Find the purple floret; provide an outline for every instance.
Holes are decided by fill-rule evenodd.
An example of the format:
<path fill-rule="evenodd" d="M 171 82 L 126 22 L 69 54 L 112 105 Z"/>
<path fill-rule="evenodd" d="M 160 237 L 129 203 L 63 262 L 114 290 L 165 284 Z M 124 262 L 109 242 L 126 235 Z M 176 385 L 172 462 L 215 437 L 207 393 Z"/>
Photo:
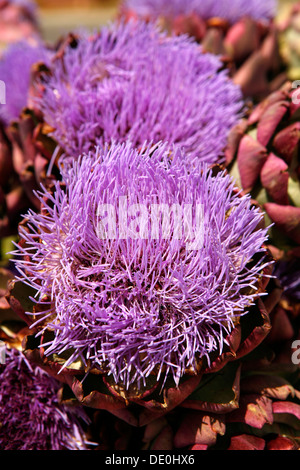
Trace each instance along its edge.
<path fill-rule="evenodd" d="M 88 418 L 83 409 L 79 407 L 69 407 L 59 403 L 58 394 L 59 385 L 57 381 L 37 366 L 30 364 L 22 353 L 15 349 L 7 349 L 5 355 L 5 363 L 0 366 L 0 450 L 86 450 L 85 435 L 82 426 L 88 422 Z"/>
<path fill-rule="evenodd" d="M 31 71 L 33 64 L 40 62 L 49 64 L 50 60 L 50 53 L 44 45 L 31 45 L 25 41 L 12 44 L 4 52 L 0 60 L 0 79 L 5 85 L 5 104 L 0 104 L 0 119 L 6 126 L 13 120 L 18 118 L 21 111 L 27 104 L 29 87 L 31 82 Z"/>
<path fill-rule="evenodd" d="M 248 265 L 256 253 L 263 252 L 262 245 L 266 239 L 266 230 L 257 228 L 263 217 L 257 209 L 252 207 L 250 197 L 234 194 L 234 184 L 229 175 L 222 172 L 215 177 L 206 165 L 189 172 L 189 161 L 177 148 L 171 157 L 164 144 L 153 148 L 148 144 L 139 152 L 128 143 L 108 146 L 76 160 L 65 161 L 62 167 L 62 184 L 57 182 L 53 194 L 40 192 L 43 209 L 40 215 L 30 211 L 27 216 L 30 230 L 20 229 L 20 235 L 27 243 L 17 250 L 20 279 L 37 289 L 36 300 L 44 310 L 35 322 L 43 329 L 42 322 L 47 319 L 46 329 L 52 330 L 53 339 L 43 345 L 46 354 L 70 352 L 66 366 L 79 359 L 112 375 L 115 381 L 127 386 L 134 382 L 144 381 L 152 372 L 164 378 L 169 374 L 177 384 L 187 368 L 196 372 L 198 361 L 204 358 L 208 361 L 212 352 L 222 352 L 227 336 L 240 316 L 245 314 L 257 295 L 257 280 L 265 262 L 261 260 Z M 178 220 L 173 214 L 155 230 L 152 217 L 153 204 L 164 204 L 168 207 L 192 207 L 195 222 L 192 233 L 188 225 L 182 224 L 182 232 L 178 232 Z M 116 223 L 105 226 L 98 210 L 106 204 L 113 205 Z M 138 207 L 137 224 L 129 216 L 128 231 L 124 231 L 124 209 L 121 197 L 126 198 L 127 208 Z M 198 220 L 195 210 L 198 206 L 203 209 Z"/>
<path fill-rule="evenodd" d="M 212 0 L 125 0 L 122 5 L 127 9 L 134 11 L 138 16 L 156 19 L 163 16 L 172 18 L 181 15 L 187 15 L 195 13 L 204 19 L 209 19 L 215 17 L 223 18 L 233 23 L 245 16 L 248 16 L 256 20 L 269 20 L 275 17 L 277 5 L 277 0 L 218 0 L 220 1 Z"/>
<path fill-rule="evenodd" d="M 139 149 L 146 140 L 156 142 L 163 141 L 183 147 L 186 153 L 208 163 L 214 163 L 220 159 L 227 141 L 229 130 L 239 119 L 243 105 L 241 91 L 229 78 L 226 70 L 222 70 L 221 60 L 212 54 L 204 54 L 193 40 L 186 37 L 169 38 L 152 24 L 130 22 L 126 24 L 115 23 L 105 28 L 93 37 L 80 35 L 76 46 L 72 43 L 52 67 L 52 76 L 46 78 L 45 90 L 40 103 L 46 122 L 55 129 L 52 135 L 67 154 L 76 157 L 112 140 L 123 142 L 128 140 Z"/>

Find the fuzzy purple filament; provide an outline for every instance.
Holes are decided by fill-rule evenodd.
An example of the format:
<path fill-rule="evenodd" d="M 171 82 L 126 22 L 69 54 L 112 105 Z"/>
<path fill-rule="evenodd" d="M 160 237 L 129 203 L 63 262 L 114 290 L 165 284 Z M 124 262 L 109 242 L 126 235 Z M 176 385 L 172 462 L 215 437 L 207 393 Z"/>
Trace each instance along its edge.
<path fill-rule="evenodd" d="M 54 339 L 44 345 L 46 355 L 73 350 L 65 366 L 78 359 L 91 361 L 92 365 L 103 369 L 128 387 L 132 383 L 142 381 L 152 373 L 172 376 L 177 384 L 187 368 L 196 370 L 198 359 L 205 358 L 209 361 L 209 353 L 222 351 L 228 334 L 236 321 L 254 301 L 257 281 L 265 261 L 259 261 L 248 269 L 248 264 L 255 254 L 263 251 L 262 245 L 266 238 L 266 229 L 257 229 L 263 215 L 252 207 L 250 197 L 234 195 L 234 182 L 223 172 L 214 177 L 206 166 L 190 171 L 189 161 L 177 148 L 170 162 L 166 145 L 146 146 L 139 152 L 130 143 L 107 146 L 62 166 L 63 189 L 57 182 L 53 194 L 41 193 L 43 209 L 39 215 L 29 210 L 27 217 L 30 230 L 20 229 L 20 235 L 27 243 L 17 250 L 17 266 L 21 274 L 20 279 L 37 289 L 36 301 L 46 310 L 38 317 L 37 325 L 47 319 L 46 329 L 53 331 Z M 147 218 L 145 226 L 150 228 L 143 238 L 131 232 L 126 238 L 118 231 L 116 237 L 99 237 L 97 207 L 104 204 L 112 204 L 117 207 L 120 196 L 128 197 L 128 206 L 142 204 L 149 208 L 153 204 L 201 205 L 203 209 L 203 243 L 199 249 L 187 249 L 188 230 L 184 230 L 181 237 L 175 237 L 175 222 L 171 222 L 170 237 L 165 237 L 161 229 L 154 240 Z M 121 211 L 117 210 L 119 221 Z"/>
<path fill-rule="evenodd" d="M 78 406 L 72 408 L 58 403 L 58 395 L 59 383 L 40 368 L 30 364 L 22 353 L 15 349 L 6 349 L 5 364 L 0 365 L 0 450 L 86 450 L 85 437 L 82 425 L 88 422 L 88 418 L 83 409 Z"/>
<path fill-rule="evenodd" d="M 31 73 L 32 67 L 35 63 L 42 62 L 49 65 L 50 57 L 50 53 L 43 44 L 37 45 L 31 45 L 25 41 L 12 44 L 4 52 L 0 60 L 0 79 L 5 85 L 5 104 L 0 104 L 0 121 L 7 125 L 13 120 L 18 118 L 21 111 L 28 104 L 28 94 L 31 81 Z"/>
<path fill-rule="evenodd" d="M 53 135 L 66 154 L 76 157 L 112 140 L 120 142 L 131 141 L 138 149 L 146 140 L 156 142 L 163 141 L 183 147 L 187 153 L 209 163 L 221 160 L 230 128 L 235 124 L 241 115 L 243 105 L 241 91 L 230 79 L 219 58 L 211 54 L 203 54 L 198 45 L 187 37 L 168 37 L 153 25 L 142 22 L 130 22 L 126 24 L 113 23 L 94 36 L 80 34 L 75 47 L 73 43 L 53 65 L 51 75 L 45 78 L 45 91 L 40 102 L 45 120 L 54 128 Z"/>
<path fill-rule="evenodd" d="M 263 2 L 259 0 L 224 0 L 220 1 L 212 0 L 125 0 L 123 4 L 125 8 L 133 11 L 138 15 L 142 17 L 149 17 L 155 19 L 159 18 L 160 16 L 173 17 L 195 13 L 204 19 L 216 17 L 224 18 L 233 23 L 245 16 L 258 20 L 269 20 L 275 17 L 277 4 L 276 0 L 264 0 Z"/>

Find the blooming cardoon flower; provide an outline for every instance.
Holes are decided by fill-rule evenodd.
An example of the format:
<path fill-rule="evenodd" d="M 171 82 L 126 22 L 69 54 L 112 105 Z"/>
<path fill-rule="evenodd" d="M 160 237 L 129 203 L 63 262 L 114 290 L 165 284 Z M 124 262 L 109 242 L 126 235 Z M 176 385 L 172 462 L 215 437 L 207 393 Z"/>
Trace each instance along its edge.
<path fill-rule="evenodd" d="M 5 125 L 9 124 L 11 120 L 18 118 L 22 108 L 26 106 L 28 101 L 28 92 L 31 80 L 31 70 L 33 65 L 38 62 L 49 63 L 49 52 L 43 44 L 35 45 L 31 45 L 26 42 L 19 42 L 9 46 L 0 59 L 0 80 L 5 83 L 5 92 L 6 104 L 1 104 L 0 111 L 0 119 Z"/>
<path fill-rule="evenodd" d="M 179 35 L 184 33 L 196 39 L 201 45 L 203 51 L 213 53 L 220 56 L 230 71 L 230 75 L 235 83 L 239 85 L 244 96 L 258 101 L 272 91 L 280 86 L 286 78 L 285 66 L 279 51 L 278 31 L 274 22 L 277 2 L 272 0 L 261 2 L 254 0 L 247 1 L 241 0 L 226 1 L 202 0 L 183 1 L 179 0 L 164 1 L 160 0 L 126 0 L 120 5 L 119 16 L 126 19 L 144 19 L 148 21 L 157 21 L 161 28 L 173 34 Z"/>
<path fill-rule="evenodd" d="M 220 71 L 221 61 L 211 54 L 202 54 L 197 44 L 187 37 L 169 38 L 152 24 L 128 22 L 127 24 L 117 23 L 102 29 L 100 33 L 92 37 L 83 34 L 58 53 L 49 74 L 43 77 L 44 92 L 40 100 L 45 122 L 53 128 L 53 137 L 67 154 L 75 157 L 113 139 L 119 142 L 131 141 L 136 147 L 142 146 L 145 140 L 156 142 L 163 141 L 183 147 L 188 154 L 210 163 L 216 162 L 221 155 L 230 129 L 237 120 L 242 108 L 240 89 L 231 82 L 226 71 Z"/>
<path fill-rule="evenodd" d="M 41 192 L 42 209 L 40 213 L 28 212 L 25 226 L 20 227 L 21 244 L 16 253 L 21 258 L 16 261 L 22 280 L 36 290 L 35 325 L 43 336 L 42 345 L 45 356 L 65 352 L 68 356 L 64 368 L 79 360 L 106 373 L 127 389 L 131 384 L 142 383 L 154 373 L 159 377 L 172 377 L 177 385 L 187 370 L 196 375 L 204 362 L 209 365 L 211 353 L 221 354 L 227 342 L 226 338 L 259 295 L 258 282 L 265 265 L 263 244 L 266 239 L 266 229 L 258 228 L 263 216 L 258 210 L 252 207 L 250 197 L 236 194 L 231 178 L 223 172 L 215 176 L 204 166 L 190 172 L 190 161 L 178 149 L 173 152 L 171 161 L 167 145 L 145 145 L 140 152 L 128 143 L 108 145 L 76 160 L 71 158 L 62 165 L 62 182 L 55 182 L 53 193 Z M 168 210 L 173 211 L 156 215 L 158 210 Z"/>
<path fill-rule="evenodd" d="M 258 0 L 224 0 L 217 2 L 214 0 L 173 0 L 169 1 L 159 0 L 125 0 L 124 4 L 126 8 L 130 9 L 143 17 L 159 18 L 160 16 L 173 17 L 181 15 L 188 15 L 194 13 L 205 19 L 217 17 L 223 18 L 233 23 L 245 16 L 248 16 L 254 19 L 265 20 L 269 20 L 275 16 L 277 3 L 276 0 L 269 0 L 262 2 Z"/>
<path fill-rule="evenodd" d="M 0 444 L 1 450 L 86 450 L 84 427 L 83 426 L 88 420 L 87 416 L 81 407 L 70 407 L 60 404 L 58 397 L 59 383 L 43 370 L 29 363 L 21 351 L 14 349 L 6 349 L 5 364 L 0 364 Z"/>

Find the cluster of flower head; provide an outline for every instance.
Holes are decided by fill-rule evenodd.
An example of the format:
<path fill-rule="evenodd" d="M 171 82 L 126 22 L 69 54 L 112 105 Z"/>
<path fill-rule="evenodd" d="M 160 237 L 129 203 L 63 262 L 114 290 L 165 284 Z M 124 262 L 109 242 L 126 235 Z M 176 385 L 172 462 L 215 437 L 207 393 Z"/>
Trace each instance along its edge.
<path fill-rule="evenodd" d="M 93 36 L 80 34 L 74 46 L 74 41 L 54 63 L 50 75 L 46 77 L 45 90 L 40 102 L 45 121 L 54 128 L 53 137 L 67 154 L 76 157 L 112 140 L 120 142 L 129 141 L 138 148 L 147 140 L 155 142 L 163 141 L 183 147 L 187 153 L 209 163 L 215 162 L 223 152 L 229 130 L 238 120 L 243 106 L 240 89 L 230 80 L 219 59 L 213 55 L 202 53 L 197 44 L 185 36 L 170 38 L 155 26 L 142 22 L 115 23 L 102 29 L 100 33 Z"/>
<path fill-rule="evenodd" d="M 135 12 L 142 17 L 160 18 L 160 16 L 173 17 L 180 15 L 188 15 L 194 12 L 204 19 L 209 19 L 215 17 L 223 18 L 232 23 L 236 22 L 244 16 L 248 16 L 257 20 L 271 20 L 275 15 L 277 2 L 274 0 L 264 0 L 263 2 L 259 0 L 224 0 L 220 1 L 210 0 L 132 0 L 124 0 L 124 7 Z"/>
<path fill-rule="evenodd" d="M 0 365 L 0 450 L 84 450 L 86 447 L 84 433 L 82 425 L 88 422 L 88 418 L 82 408 L 76 407 L 72 408 L 59 404 L 58 397 L 59 386 L 57 381 L 40 368 L 30 364 L 22 353 L 15 349 L 6 349 L 5 364 Z"/>
<path fill-rule="evenodd" d="M 264 263 L 263 259 L 248 266 L 254 255 L 263 251 L 262 246 L 266 238 L 266 230 L 257 228 L 263 215 L 252 207 L 250 197 L 236 194 L 233 181 L 224 171 L 214 176 L 206 165 L 190 170 L 190 162 L 177 148 L 171 156 L 165 145 L 146 145 L 139 151 L 128 143 L 106 146 L 76 160 L 65 161 L 61 169 L 63 185 L 57 182 L 53 193 L 41 192 L 42 210 L 38 215 L 30 210 L 27 216 L 29 230 L 21 228 L 20 235 L 24 243 L 15 251 L 18 256 L 17 264 L 22 280 L 37 289 L 36 300 L 42 310 L 36 324 L 46 322 L 45 328 L 53 332 L 53 339 L 43 345 L 46 355 L 70 351 L 66 367 L 76 360 L 81 359 L 112 374 L 115 381 L 127 386 L 156 372 L 159 377 L 171 375 L 177 384 L 187 369 L 197 371 L 197 361 L 206 358 L 214 351 L 221 352 L 228 334 L 240 317 L 254 301 L 258 279 Z M 161 221 L 160 214 L 152 217 L 153 212 L 161 208 L 173 208 L 169 218 Z M 186 208 L 191 217 L 180 217 L 180 210 Z"/>
<path fill-rule="evenodd" d="M 0 111 L 0 119 L 6 126 L 11 121 L 18 118 L 21 111 L 27 104 L 29 87 L 31 82 L 31 70 L 34 63 L 41 62 L 48 64 L 50 59 L 50 53 L 44 45 L 32 45 L 25 41 L 11 44 L 4 53 L 0 60 L 0 79 L 5 85 L 5 104 L 1 104 Z"/>

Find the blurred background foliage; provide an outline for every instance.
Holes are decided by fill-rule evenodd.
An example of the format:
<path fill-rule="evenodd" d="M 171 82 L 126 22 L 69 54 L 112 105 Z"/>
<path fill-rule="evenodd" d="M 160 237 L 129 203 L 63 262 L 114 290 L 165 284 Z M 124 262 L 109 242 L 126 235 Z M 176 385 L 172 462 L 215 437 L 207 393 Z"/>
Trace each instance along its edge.
<path fill-rule="evenodd" d="M 45 40 L 52 41 L 58 39 L 59 37 L 72 29 L 81 27 L 88 28 L 92 30 L 114 19 L 117 13 L 120 0 L 36 0 L 40 10 L 40 22 Z M 284 15 L 286 10 L 288 10 L 292 4 L 296 4 L 297 0 L 279 0 L 279 15 Z"/>

